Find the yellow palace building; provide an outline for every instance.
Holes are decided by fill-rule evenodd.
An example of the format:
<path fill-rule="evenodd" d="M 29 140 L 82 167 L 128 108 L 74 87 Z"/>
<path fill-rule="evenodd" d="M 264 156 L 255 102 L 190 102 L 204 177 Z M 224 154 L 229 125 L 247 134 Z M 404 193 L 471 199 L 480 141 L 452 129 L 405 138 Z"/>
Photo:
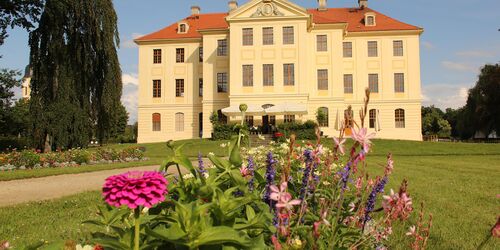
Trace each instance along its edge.
<path fill-rule="evenodd" d="M 391 18 L 368 7 L 368 0 L 359 0 L 358 5 L 351 8 L 328 8 L 326 0 L 318 0 L 318 8 L 306 9 L 286 0 L 250 0 L 238 7 L 238 1 L 230 1 L 227 12 L 221 13 L 201 13 L 200 7 L 192 6 L 191 15 L 163 29 L 134 40 L 139 45 L 139 75 L 138 142 L 142 143 L 195 138 L 210 138 L 212 131 L 210 115 L 216 112 L 224 123 L 242 121 L 238 111 L 239 104 L 248 104 L 247 123 L 264 128 L 284 122 L 315 120 L 319 109 L 327 115 L 327 121 L 320 124 L 324 135 L 337 136 L 347 107 L 352 105 L 355 120 L 359 122 L 358 110 L 362 107 L 365 90 L 368 86 L 372 93 L 365 125 L 380 138 L 395 139 L 421 140 L 421 92 L 419 39 L 423 29 Z"/>

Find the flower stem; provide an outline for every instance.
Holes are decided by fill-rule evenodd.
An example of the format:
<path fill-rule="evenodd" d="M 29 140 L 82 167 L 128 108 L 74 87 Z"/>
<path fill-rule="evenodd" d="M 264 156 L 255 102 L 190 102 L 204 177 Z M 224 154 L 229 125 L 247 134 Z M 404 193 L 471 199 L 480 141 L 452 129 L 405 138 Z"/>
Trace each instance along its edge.
<path fill-rule="evenodd" d="M 185 187 L 184 179 L 180 169 L 179 164 L 176 164 L 177 169 L 178 171 L 179 177 L 181 181 L 182 186 Z"/>
<path fill-rule="evenodd" d="M 137 207 L 134 212 L 135 219 L 134 238 L 134 250 L 139 250 L 140 248 L 140 207 Z"/>

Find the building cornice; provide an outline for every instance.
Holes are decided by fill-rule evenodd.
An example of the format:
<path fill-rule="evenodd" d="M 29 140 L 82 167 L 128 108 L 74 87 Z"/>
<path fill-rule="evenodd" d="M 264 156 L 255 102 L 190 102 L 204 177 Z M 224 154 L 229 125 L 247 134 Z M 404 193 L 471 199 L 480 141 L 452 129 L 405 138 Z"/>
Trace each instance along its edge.
<path fill-rule="evenodd" d="M 398 36 L 405 35 L 420 35 L 422 34 L 424 30 L 423 29 L 420 29 L 416 30 L 398 30 L 378 31 L 368 31 L 352 32 L 346 31 L 345 37 L 358 37 L 377 36 L 391 36 L 400 35 Z"/>
<path fill-rule="evenodd" d="M 210 35 L 225 34 L 229 34 L 229 30 L 228 28 L 225 28 L 221 29 L 209 29 L 197 30 L 200 34 L 205 35 Z"/>
<path fill-rule="evenodd" d="M 148 45 L 160 44 L 164 44 L 187 43 L 198 43 L 202 42 L 202 38 L 176 38 L 174 39 L 162 39 L 142 40 L 134 40 L 134 42 L 138 45 Z"/>

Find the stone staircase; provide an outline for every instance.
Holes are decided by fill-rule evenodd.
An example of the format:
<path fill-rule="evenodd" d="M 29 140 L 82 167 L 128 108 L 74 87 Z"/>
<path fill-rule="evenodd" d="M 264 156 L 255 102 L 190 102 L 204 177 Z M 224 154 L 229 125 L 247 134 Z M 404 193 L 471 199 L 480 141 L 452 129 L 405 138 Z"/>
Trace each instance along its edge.
<path fill-rule="evenodd" d="M 258 137 L 260 136 L 256 134 L 252 134 L 250 135 L 249 136 L 251 148 L 252 147 L 266 146 L 273 140 L 273 136 L 269 134 L 266 134 L 260 135 L 261 138 Z M 264 138 L 264 140 L 260 139 L 263 138 Z"/>

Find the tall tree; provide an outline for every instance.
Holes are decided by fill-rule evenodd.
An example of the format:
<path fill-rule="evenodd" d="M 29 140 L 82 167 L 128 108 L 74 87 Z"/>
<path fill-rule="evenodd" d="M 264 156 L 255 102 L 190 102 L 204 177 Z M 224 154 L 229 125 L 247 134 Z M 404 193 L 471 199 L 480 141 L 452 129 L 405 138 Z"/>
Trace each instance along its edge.
<path fill-rule="evenodd" d="M 121 72 L 116 51 L 119 43 L 119 36 L 117 26 L 117 16 L 113 6 L 112 0 L 47 0 L 38 28 L 30 34 L 31 55 L 30 59 L 33 70 L 30 110 L 33 117 L 33 129 L 35 145 L 46 150 L 57 148 L 66 148 L 87 146 L 94 132 L 101 143 L 106 141 L 113 134 L 113 126 L 120 120 L 120 112 L 116 111 L 123 108 L 120 99 L 122 92 Z"/>
<path fill-rule="evenodd" d="M 13 88 L 21 86 L 21 81 L 19 77 L 21 73 L 19 71 L 3 69 L 0 69 L 0 130 L 3 135 L 7 134 L 9 125 L 10 115 L 10 111 L 12 103 L 14 96 Z"/>
<path fill-rule="evenodd" d="M 493 65 L 489 64 L 483 67 L 476 84 L 469 92 L 467 103 L 459 117 L 458 127 L 462 132 L 464 138 L 469 138 L 475 134 L 473 133 L 480 131 L 486 136 L 488 136 L 494 131 L 496 131 L 497 135 L 500 134 L 500 64 Z"/>

